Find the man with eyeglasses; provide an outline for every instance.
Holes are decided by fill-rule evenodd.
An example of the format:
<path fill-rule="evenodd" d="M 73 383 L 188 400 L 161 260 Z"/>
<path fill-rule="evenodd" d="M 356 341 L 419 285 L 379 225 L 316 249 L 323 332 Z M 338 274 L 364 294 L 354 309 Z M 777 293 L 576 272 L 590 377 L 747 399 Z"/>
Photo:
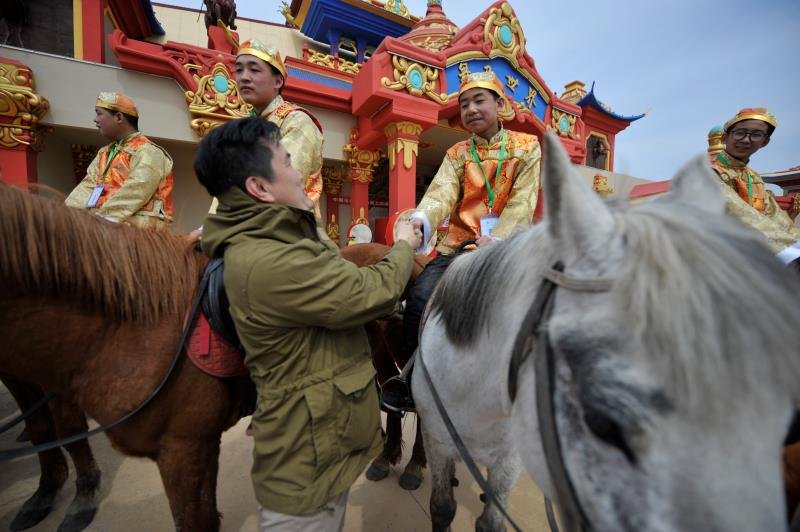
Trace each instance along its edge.
<path fill-rule="evenodd" d="M 764 235 L 770 246 L 782 262 L 788 264 L 800 258 L 800 228 L 796 227 L 786 212 L 780 208 L 773 196 L 765 190 L 764 182 L 759 174 L 747 166 L 751 157 L 754 153 L 768 144 L 772 133 L 778 124 L 776 118 L 766 108 L 744 108 L 725 123 L 722 140 L 725 146 L 723 151 L 712 156 L 711 165 L 722 181 L 728 213 Z"/>

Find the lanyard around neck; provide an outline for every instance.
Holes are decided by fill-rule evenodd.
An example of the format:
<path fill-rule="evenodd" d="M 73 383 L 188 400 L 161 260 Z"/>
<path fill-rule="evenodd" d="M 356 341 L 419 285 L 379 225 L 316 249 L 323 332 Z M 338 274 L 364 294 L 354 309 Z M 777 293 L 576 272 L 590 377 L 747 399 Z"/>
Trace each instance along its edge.
<path fill-rule="evenodd" d="M 495 198 L 495 194 L 491 187 L 490 183 L 482 166 L 481 161 L 477 153 L 475 140 L 473 135 L 471 149 L 473 158 L 484 178 L 485 184 L 487 190 L 488 206 L 490 213 L 493 207 Z M 496 186 L 506 154 L 506 131 L 503 129 L 502 133 L 501 146 L 499 157 L 494 180 Z"/>
<path fill-rule="evenodd" d="M 110 169 L 112 163 L 114 158 L 120 150 L 128 136 L 113 143 L 109 149 L 108 156 L 105 168 L 103 171 L 98 184 L 104 182 L 107 174 Z"/>
<path fill-rule="evenodd" d="M 744 169 L 747 176 L 747 187 L 749 203 L 752 205 L 753 199 L 753 177 L 749 169 L 745 165 Z M 722 153 L 717 154 L 717 159 L 723 163 L 727 168 L 732 168 L 732 164 L 728 160 Z"/>

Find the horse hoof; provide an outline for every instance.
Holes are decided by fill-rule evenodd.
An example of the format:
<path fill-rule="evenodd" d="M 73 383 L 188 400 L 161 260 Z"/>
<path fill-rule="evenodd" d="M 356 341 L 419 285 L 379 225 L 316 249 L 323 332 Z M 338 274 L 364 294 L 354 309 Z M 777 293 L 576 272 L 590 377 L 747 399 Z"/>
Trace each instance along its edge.
<path fill-rule="evenodd" d="M 373 461 L 366 472 L 366 478 L 371 481 L 378 481 L 382 480 L 388 476 L 390 470 L 389 465 L 387 461 L 381 457 L 379 457 Z"/>
<path fill-rule="evenodd" d="M 399 479 L 399 483 L 400 487 L 406 490 L 412 491 L 418 489 L 421 484 L 422 480 L 422 476 L 420 473 L 419 475 L 408 473 L 403 473 Z"/>
<path fill-rule="evenodd" d="M 456 477 L 452 477 L 451 482 L 451 486 L 455 487 L 459 486 L 459 481 Z"/>
<path fill-rule="evenodd" d="M 67 515 L 58 528 L 58 532 L 78 532 L 88 527 L 93 520 L 96 513 L 96 508 L 91 508 L 69 515 Z"/>
<path fill-rule="evenodd" d="M 49 507 L 26 510 L 24 508 L 18 513 L 9 526 L 10 531 L 18 531 L 31 528 L 46 518 L 53 507 Z"/>

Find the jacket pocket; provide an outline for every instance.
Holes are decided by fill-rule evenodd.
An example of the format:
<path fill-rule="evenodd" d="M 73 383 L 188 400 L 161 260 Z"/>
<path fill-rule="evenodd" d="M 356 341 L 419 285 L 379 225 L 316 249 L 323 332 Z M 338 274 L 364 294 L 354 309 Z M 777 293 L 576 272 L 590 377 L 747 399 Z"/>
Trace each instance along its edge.
<path fill-rule="evenodd" d="M 336 390 L 336 401 L 338 408 L 336 430 L 342 455 L 345 456 L 355 451 L 367 449 L 372 445 L 380 426 L 380 413 L 374 379 L 375 372 L 370 362 L 365 362 L 354 370 L 346 374 L 334 376 L 334 383 Z"/>
<path fill-rule="evenodd" d="M 336 412 L 332 411 L 334 392 L 332 383 L 328 380 L 306 388 L 304 392 L 305 399 L 309 412 L 311 423 L 310 431 L 315 458 L 315 465 L 318 472 L 323 470 L 338 458 L 338 447 L 335 422 Z"/>

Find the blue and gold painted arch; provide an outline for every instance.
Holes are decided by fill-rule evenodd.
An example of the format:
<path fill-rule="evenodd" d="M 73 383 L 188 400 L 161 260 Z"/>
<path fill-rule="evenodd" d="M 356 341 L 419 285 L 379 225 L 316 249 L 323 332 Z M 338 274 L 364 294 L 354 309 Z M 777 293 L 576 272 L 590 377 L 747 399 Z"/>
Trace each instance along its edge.
<path fill-rule="evenodd" d="M 453 62 L 445 68 L 446 91 L 450 98 L 455 98 L 463 77 L 470 73 L 489 71 L 494 72 L 503 84 L 506 92 L 520 108 L 520 112 L 529 112 L 543 122 L 545 117 L 545 113 L 549 100 L 548 94 L 541 86 L 528 72 L 515 68 L 505 57 L 496 57 L 491 59 L 483 57 L 476 57 Z"/>

